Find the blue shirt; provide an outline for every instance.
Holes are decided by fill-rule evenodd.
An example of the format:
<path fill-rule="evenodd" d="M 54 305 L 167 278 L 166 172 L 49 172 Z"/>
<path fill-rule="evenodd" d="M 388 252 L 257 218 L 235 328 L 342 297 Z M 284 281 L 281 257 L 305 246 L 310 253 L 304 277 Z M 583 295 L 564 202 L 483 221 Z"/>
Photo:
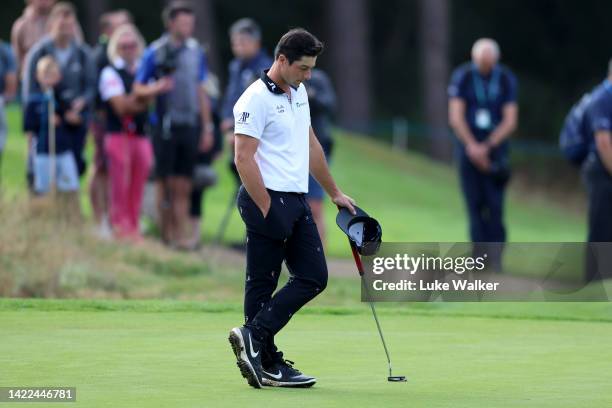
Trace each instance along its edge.
<path fill-rule="evenodd" d="M 37 142 L 36 147 L 39 154 L 49 154 L 49 142 L 48 138 L 49 130 L 49 103 L 52 96 L 44 93 L 31 94 L 26 105 L 24 116 L 24 131 L 34 133 L 37 138 Z M 71 131 L 79 128 L 65 122 L 63 116 L 68 105 L 54 97 L 53 105 L 55 109 L 55 113 L 60 117 L 61 121 L 59 125 L 55 127 L 55 149 L 57 154 L 69 151 L 71 148 L 71 141 L 74 137 Z M 61 93 L 56 89 L 55 94 Z"/>
<path fill-rule="evenodd" d="M 494 128 L 501 122 L 503 115 L 503 109 L 506 104 L 516 102 L 517 98 L 517 80 L 513 73 L 506 67 L 500 64 L 496 65 L 490 74 L 483 76 L 477 69 L 473 63 L 465 63 L 457 68 L 452 75 L 448 90 L 448 98 L 459 98 L 465 101 L 466 107 L 465 118 L 471 131 L 478 141 L 484 141 Z M 487 129 L 477 126 L 477 116 L 479 111 L 488 111 L 491 124 Z"/>
<path fill-rule="evenodd" d="M 187 40 L 177 48 L 170 41 L 170 37 L 166 34 L 151 44 L 145 51 L 138 71 L 135 78 L 135 82 L 145 84 L 170 74 L 174 81 L 174 87 L 170 92 L 158 96 L 156 100 L 156 113 L 152 118 L 154 123 L 160 118 L 168 114 L 172 123 L 196 125 L 200 112 L 199 90 L 207 76 L 207 65 L 205 53 L 197 41 L 191 38 Z M 164 63 L 163 59 L 167 61 L 173 60 L 174 69 L 171 73 L 163 71 Z"/>
<path fill-rule="evenodd" d="M 231 61 L 229 65 L 229 77 L 224 99 L 222 104 L 221 115 L 221 119 L 234 119 L 233 112 L 233 107 L 243 93 L 255 80 L 259 79 L 263 70 L 270 68 L 273 62 L 271 58 L 261 49 L 258 54 L 247 62 L 236 58 Z"/>
<path fill-rule="evenodd" d="M 14 55 L 12 49 L 9 44 L 5 43 L 4 41 L 0 41 L 0 94 L 4 92 L 6 84 L 5 83 L 5 75 L 16 72 L 16 63 Z"/>
<path fill-rule="evenodd" d="M 586 112 L 588 123 L 594 135 L 598 131 L 605 131 L 612 132 L 612 83 L 606 79 L 592 91 L 589 105 Z M 590 151 L 595 154 L 598 155 L 594 138 L 590 147 Z"/>

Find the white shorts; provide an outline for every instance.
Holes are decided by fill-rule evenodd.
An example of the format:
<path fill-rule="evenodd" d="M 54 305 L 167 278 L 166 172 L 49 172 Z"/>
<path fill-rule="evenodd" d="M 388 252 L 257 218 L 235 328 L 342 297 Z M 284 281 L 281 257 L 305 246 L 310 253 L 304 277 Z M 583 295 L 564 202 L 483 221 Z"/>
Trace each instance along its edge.
<path fill-rule="evenodd" d="M 79 180 L 77 166 L 72 152 L 67 152 L 56 155 L 55 160 L 55 175 L 57 190 L 63 192 L 78 191 L 79 187 Z M 47 154 L 36 154 L 34 158 L 34 191 L 37 193 L 45 193 L 50 190 L 51 178 L 51 157 Z"/>

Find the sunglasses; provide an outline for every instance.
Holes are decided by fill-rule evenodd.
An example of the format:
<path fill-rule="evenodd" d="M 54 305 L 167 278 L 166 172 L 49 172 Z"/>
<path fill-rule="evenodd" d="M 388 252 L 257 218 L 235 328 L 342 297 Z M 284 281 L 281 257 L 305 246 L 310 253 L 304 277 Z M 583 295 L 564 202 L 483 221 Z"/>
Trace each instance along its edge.
<path fill-rule="evenodd" d="M 137 48 L 138 46 L 139 45 L 135 42 L 132 42 L 128 43 L 122 43 L 118 44 L 118 48 L 124 50 L 132 50 Z"/>

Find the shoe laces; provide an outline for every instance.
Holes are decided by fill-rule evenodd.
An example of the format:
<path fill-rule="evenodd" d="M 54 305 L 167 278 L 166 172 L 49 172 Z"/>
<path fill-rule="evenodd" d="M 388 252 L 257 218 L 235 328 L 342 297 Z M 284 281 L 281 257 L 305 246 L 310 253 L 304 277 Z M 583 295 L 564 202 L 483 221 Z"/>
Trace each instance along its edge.
<path fill-rule="evenodd" d="M 296 364 L 294 362 L 290 360 L 284 359 L 283 361 L 282 359 L 282 364 L 289 368 L 291 370 L 298 374 L 298 375 L 302 373 L 292 365 Z"/>

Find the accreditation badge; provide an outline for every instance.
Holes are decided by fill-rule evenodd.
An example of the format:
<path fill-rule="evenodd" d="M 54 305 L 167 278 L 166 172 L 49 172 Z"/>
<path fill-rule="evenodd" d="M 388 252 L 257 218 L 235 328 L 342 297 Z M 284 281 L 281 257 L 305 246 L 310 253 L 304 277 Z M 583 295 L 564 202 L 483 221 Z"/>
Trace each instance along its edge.
<path fill-rule="evenodd" d="M 487 109 L 477 109 L 475 113 L 475 123 L 477 127 L 478 128 L 482 130 L 487 130 L 491 128 L 492 123 L 490 111 Z"/>

